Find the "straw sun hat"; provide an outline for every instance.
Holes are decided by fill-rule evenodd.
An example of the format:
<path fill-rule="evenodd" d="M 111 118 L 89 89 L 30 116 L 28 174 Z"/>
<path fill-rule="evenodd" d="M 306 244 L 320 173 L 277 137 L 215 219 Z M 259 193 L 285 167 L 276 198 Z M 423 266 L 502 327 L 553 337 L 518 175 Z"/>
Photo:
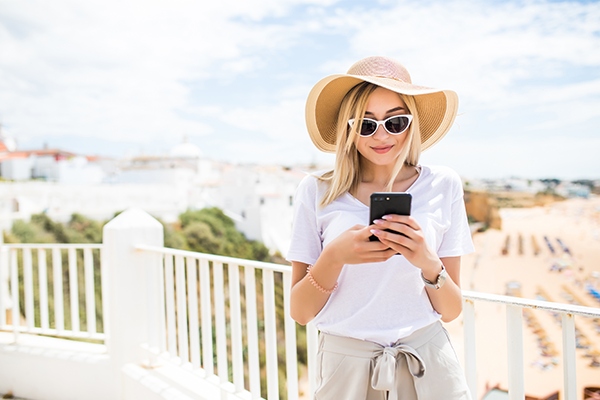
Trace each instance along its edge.
<path fill-rule="evenodd" d="M 335 152 L 336 142 L 336 127 L 338 114 L 342 100 L 351 88 L 363 82 L 369 82 L 398 93 L 414 96 L 416 104 L 421 136 L 421 149 L 425 150 L 439 141 L 449 130 L 456 116 L 458 105 L 458 98 L 455 92 L 450 90 L 442 90 L 413 85 L 409 74 L 405 67 L 396 61 L 389 58 L 376 56 L 363 59 L 352 65 L 346 74 L 338 74 L 325 77 L 316 84 L 309 94 L 306 106 L 306 122 L 310 137 L 317 148 L 325 152 Z"/>

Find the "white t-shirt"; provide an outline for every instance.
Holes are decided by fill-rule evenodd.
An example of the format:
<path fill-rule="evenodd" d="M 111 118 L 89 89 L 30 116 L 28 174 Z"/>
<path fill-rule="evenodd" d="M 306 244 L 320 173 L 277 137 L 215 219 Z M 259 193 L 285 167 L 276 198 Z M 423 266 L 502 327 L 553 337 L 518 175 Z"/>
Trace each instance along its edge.
<path fill-rule="evenodd" d="M 331 334 L 371 341 L 385 345 L 389 345 L 436 321 L 441 317 L 432 307 L 420 275 L 420 269 L 414 266 L 401 255 L 396 255 L 384 262 L 345 265 L 339 277 L 337 289 L 313 320 L 318 330 Z M 420 175 L 407 192 L 412 194 L 411 214 L 424 232 L 428 245 L 441 257 L 461 256 L 474 250 L 464 204 L 462 183 L 459 176 L 452 170 L 446 167 L 421 166 Z M 294 206 L 295 211 L 291 244 L 286 259 L 312 265 L 316 262 L 324 247 L 342 233 L 357 224 L 369 225 L 369 207 L 347 192 L 325 207 L 320 206 L 327 184 L 308 174 L 297 187 Z"/>

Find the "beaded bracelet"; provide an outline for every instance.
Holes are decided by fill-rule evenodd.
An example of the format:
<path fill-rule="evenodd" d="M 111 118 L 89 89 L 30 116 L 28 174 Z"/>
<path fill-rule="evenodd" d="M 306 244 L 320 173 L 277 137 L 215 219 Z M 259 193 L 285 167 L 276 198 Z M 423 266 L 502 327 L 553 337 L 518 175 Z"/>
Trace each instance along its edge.
<path fill-rule="evenodd" d="M 338 283 L 336 281 L 336 283 L 332 289 L 328 290 L 321 286 L 314 278 L 310 270 L 312 266 L 309 266 L 311 265 L 307 266 L 307 272 L 308 278 L 312 285 L 321 292 L 325 294 L 330 294 L 334 292 L 337 288 L 338 287 Z"/>

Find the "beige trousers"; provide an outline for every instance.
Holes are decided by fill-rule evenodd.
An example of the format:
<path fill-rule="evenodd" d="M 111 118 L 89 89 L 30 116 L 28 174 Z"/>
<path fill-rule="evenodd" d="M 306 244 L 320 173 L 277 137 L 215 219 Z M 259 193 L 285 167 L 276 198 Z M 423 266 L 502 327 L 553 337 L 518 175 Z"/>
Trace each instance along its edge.
<path fill-rule="evenodd" d="M 462 369 L 446 332 L 439 321 L 429 326 L 421 329 L 408 337 L 388 347 L 372 342 L 320 333 L 317 372 L 317 388 L 314 396 L 315 400 L 333 399 L 340 400 L 471 400 Z"/>

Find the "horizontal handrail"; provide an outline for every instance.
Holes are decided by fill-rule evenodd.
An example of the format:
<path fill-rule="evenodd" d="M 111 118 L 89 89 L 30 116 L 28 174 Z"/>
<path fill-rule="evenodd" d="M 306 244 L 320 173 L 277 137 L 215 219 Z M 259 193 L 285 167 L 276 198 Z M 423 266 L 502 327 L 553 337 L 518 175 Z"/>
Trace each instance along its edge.
<path fill-rule="evenodd" d="M 9 331 L 13 332 L 43 335 L 50 337 L 64 338 L 73 339 L 86 339 L 102 341 L 106 340 L 106 334 L 102 333 L 89 333 L 85 331 L 75 331 L 66 329 L 64 330 L 59 330 L 52 328 L 42 328 L 36 327 L 32 328 L 28 328 L 25 326 L 15 326 Z"/>
<path fill-rule="evenodd" d="M 98 243 L 85 243 L 81 244 L 67 243 L 0 243 L 0 248 L 29 249 L 72 249 L 72 248 L 79 249 L 102 249 L 104 244 Z"/>
<path fill-rule="evenodd" d="M 521 298 L 509 296 L 484 293 L 462 290 L 463 296 L 466 300 L 477 300 L 518 306 L 526 308 L 539 309 L 551 312 L 555 312 L 571 314 L 595 318 L 600 317 L 600 308 L 552 302 L 548 301 Z"/>
<path fill-rule="evenodd" d="M 563 313 L 567 313 L 589 317 L 600 317 L 600 308 L 552 302 L 543 300 L 527 299 L 516 297 L 463 290 L 462 293 L 464 298 L 468 300 L 477 300 L 512 305 L 516 305 L 528 308 L 539 309 Z M 172 255 L 177 255 L 185 257 L 203 258 L 218 262 L 227 263 L 234 263 L 256 268 L 267 269 L 280 272 L 287 272 L 291 271 L 291 266 L 237 258 L 183 250 L 162 247 L 142 245 L 137 245 L 136 249 Z"/>
<path fill-rule="evenodd" d="M 232 263 L 260 269 L 264 269 L 279 272 L 291 272 L 293 267 L 284 265 L 259 261 L 223 256 L 197 252 L 163 247 L 143 245 L 138 245 L 134 247 L 138 250 L 148 251 L 163 254 L 178 256 L 207 259 L 211 261 L 220 262 L 226 264 Z"/>

